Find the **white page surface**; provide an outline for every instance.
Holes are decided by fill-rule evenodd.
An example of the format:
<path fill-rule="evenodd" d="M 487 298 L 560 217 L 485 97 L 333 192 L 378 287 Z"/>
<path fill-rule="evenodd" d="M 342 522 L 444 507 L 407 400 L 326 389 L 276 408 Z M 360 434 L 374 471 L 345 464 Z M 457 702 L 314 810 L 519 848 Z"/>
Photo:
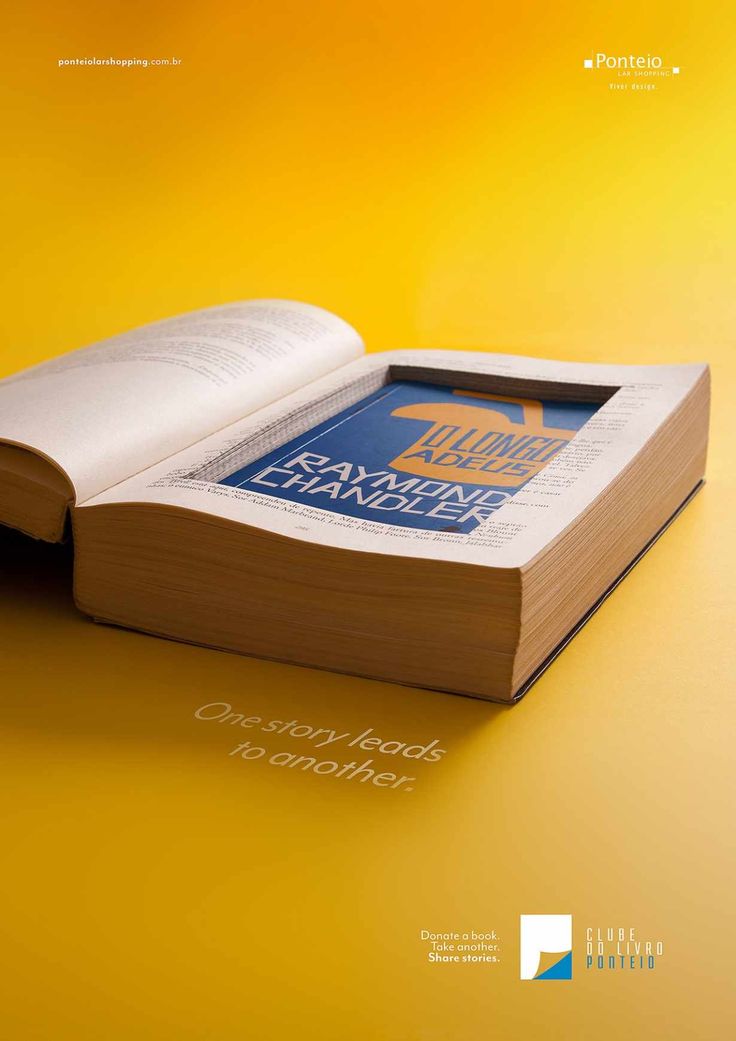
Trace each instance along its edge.
<path fill-rule="evenodd" d="M 0 381 L 0 439 L 36 450 L 58 465 L 69 476 L 79 502 L 362 355 L 363 346 L 359 336 L 345 321 L 316 306 L 288 301 L 258 300 L 211 308 L 148 325 L 34 367 Z"/>

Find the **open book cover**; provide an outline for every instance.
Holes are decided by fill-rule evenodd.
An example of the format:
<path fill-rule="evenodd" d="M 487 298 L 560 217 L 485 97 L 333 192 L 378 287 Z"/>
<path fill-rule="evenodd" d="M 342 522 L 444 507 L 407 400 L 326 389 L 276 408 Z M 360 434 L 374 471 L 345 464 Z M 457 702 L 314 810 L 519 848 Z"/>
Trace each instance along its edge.
<path fill-rule="evenodd" d="M 708 371 L 706 365 L 618 366 L 544 361 L 495 353 L 401 350 L 365 355 L 361 337 L 343 320 L 311 304 L 261 300 L 208 309 L 156 323 L 24 371 L 0 382 L 0 521 L 49 542 L 74 538 L 76 603 L 93 618 L 213 647 L 502 701 L 513 700 L 703 480 L 708 428 Z"/>

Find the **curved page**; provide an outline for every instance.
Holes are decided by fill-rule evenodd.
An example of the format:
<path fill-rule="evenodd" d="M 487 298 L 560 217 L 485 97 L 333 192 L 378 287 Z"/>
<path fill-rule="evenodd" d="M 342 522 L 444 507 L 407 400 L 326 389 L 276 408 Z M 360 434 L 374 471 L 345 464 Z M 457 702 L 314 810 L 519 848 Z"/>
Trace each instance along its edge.
<path fill-rule="evenodd" d="M 258 300 L 216 307 L 157 322 L 73 352 L 0 381 L 0 440 L 33 449 L 59 466 L 71 480 L 78 503 L 353 360 L 364 352 L 361 339 L 348 323 L 324 310 L 307 304 L 276 300 Z"/>

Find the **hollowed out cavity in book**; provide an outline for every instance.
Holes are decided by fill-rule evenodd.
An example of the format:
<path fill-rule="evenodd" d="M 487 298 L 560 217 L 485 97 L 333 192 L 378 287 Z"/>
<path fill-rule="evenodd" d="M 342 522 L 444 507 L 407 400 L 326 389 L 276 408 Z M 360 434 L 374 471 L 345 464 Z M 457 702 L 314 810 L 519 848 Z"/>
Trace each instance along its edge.
<path fill-rule="evenodd" d="M 230 449 L 190 477 L 365 520 L 448 533 L 468 534 L 490 517 L 563 450 L 601 405 L 612 397 L 618 388 L 557 383 L 413 366 L 395 366 L 363 375 L 301 408 Z"/>

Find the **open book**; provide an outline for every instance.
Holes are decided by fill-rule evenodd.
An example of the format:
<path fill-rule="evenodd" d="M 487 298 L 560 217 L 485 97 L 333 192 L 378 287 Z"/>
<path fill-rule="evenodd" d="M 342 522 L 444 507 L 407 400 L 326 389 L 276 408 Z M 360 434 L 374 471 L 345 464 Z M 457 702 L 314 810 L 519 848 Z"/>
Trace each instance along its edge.
<path fill-rule="evenodd" d="M 80 609 L 97 619 L 218 648 L 498 700 L 514 700 L 702 482 L 707 444 L 709 385 L 707 365 L 601 366 L 475 352 L 401 350 L 363 356 L 361 337 L 344 321 L 318 307 L 276 299 L 221 306 L 159 322 L 32 368 L 0 382 L 0 521 L 46 541 L 62 540 L 71 525 L 75 546 L 75 600 Z"/>

